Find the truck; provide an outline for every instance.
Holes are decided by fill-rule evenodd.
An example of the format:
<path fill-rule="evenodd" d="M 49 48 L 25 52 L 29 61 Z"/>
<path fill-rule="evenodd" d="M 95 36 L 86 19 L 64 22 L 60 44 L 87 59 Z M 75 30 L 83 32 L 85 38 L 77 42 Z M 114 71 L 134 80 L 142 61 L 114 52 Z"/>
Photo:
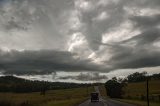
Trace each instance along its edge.
<path fill-rule="evenodd" d="M 95 92 L 92 92 L 91 95 L 91 102 L 99 102 L 99 93 Z"/>

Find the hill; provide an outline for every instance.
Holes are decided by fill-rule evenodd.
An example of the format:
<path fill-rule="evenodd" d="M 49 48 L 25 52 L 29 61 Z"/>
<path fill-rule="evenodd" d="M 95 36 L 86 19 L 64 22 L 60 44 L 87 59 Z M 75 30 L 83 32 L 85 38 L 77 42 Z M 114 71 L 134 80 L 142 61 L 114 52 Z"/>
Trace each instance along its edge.
<path fill-rule="evenodd" d="M 91 86 L 91 84 L 82 84 L 72 83 L 56 82 L 39 81 L 33 81 L 20 78 L 18 78 L 14 76 L 1 76 L 0 79 L 0 92 L 20 92 L 18 93 L 23 92 L 35 92 L 47 90 L 65 89 L 71 88 L 86 87 Z"/>

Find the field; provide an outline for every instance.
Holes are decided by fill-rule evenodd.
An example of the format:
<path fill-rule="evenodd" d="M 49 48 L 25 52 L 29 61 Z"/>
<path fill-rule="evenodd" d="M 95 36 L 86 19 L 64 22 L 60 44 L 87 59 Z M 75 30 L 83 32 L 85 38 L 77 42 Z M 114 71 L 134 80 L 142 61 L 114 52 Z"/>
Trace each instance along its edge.
<path fill-rule="evenodd" d="M 91 91 L 92 92 L 94 90 L 93 87 L 90 87 L 86 88 L 77 88 L 71 89 L 55 90 L 47 91 L 45 95 L 40 95 L 40 92 L 30 93 L 0 93 L 0 106 L 74 106 L 74 105 L 79 103 L 83 101 L 89 97 Z"/>
<path fill-rule="evenodd" d="M 127 86 L 123 89 L 125 93 L 123 96 L 124 99 L 118 99 L 118 100 L 129 103 L 135 104 L 141 106 L 147 106 L 146 97 L 146 82 L 141 82 L 137 83 L 129 83 L 128 86 Z M 149 83 L 149 92 L 150 106 L 160 106 L 160 80 L 150 80 Z"/>
<path fill-rule="evenodd" d="M 146 82 L 140 82 L 138 83 L 129 83 L 128 86 L 127 85 L 124 89 L 125 93 L 124 98 L 133 99 L 145 99 L 146 97 Z M 150 81 L 149 82 L 149 94 L 151 101 L 152 99 L 154 100 L 155 98 L 155 101 L 159 101 L 160 97 L 159 98 L 160 92 L 160 80 L 152 80 Z"/>

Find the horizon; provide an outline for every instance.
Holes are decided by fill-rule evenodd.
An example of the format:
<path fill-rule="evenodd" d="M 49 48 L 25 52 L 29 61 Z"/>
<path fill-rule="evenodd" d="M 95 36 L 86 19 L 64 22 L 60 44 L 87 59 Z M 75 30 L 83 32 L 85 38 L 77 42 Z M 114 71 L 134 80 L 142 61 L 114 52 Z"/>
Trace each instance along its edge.
<path fill-rule="evenodd" d="M 66 80 L 67 78 L 65 77 L 69 77 L 67 75 L 65 76 L 59 76 L 58 78 L 58 75 L 56 79 L 55 75 L 53 79 L 53 75 L 48 75 L 50 74 L 44 75 L 2 75 L 1 73 L 0 77 L 11 76 L 24 79 L 32 81 L 41 81 L 54 82 L 67 83 L 71 83 L 84 84 L 88 84 L 101 83 L 105 83 L 109 80 L 110 80 L 115 77 L 118 79 L 123 79 L 127 78 L 127 76 L 132 74 L 136 72 L 140 73 L 147 72 L 145 71 L 140 72 L 136 71 L 132 71 L 134 72 L 128 74 L 128 73 L 124 76 L 115 76 L 114 72 L 112 75 L 113 75 L 112 77 L 110 73 L 104 73 L 102 74 L 101 72 L 101 75 L 108 76 L 110 75 L 110 77 L 107 77 L 102 80 L 98 80 L 93 78 L 96 77 L 92 75 L 89 77 L 93 77 L 92 79 L 88 80 L 87 76 L 88 77 L 87 75 L 85 80 L 84 78 L 83 81 L 81 81 L 77 79 L 72 79 L 72 78 L 68 80 Z M 147 76 L 150 76 L 156 74 L 160 74 L 160 73 L 153 72 L 151 73 L 146 73 Z M 58 74 L 60 75 L 64 75 L 65 74 Z M 75 77 L 74 75 L 71 77 Z M 64 73 L 66 72 L 61 72 Z"/>

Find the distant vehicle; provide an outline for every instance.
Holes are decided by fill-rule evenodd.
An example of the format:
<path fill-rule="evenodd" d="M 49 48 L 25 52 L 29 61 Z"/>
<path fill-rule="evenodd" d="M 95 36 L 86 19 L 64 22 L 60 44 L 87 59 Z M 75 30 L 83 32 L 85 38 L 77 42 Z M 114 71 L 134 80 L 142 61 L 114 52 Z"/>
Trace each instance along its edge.
<path fill-rule="evenodd" d="M 91 102 L 99 102 L 99 94 L 97 92 L 93 92 L 92 94 L 91 92 Z"/>

